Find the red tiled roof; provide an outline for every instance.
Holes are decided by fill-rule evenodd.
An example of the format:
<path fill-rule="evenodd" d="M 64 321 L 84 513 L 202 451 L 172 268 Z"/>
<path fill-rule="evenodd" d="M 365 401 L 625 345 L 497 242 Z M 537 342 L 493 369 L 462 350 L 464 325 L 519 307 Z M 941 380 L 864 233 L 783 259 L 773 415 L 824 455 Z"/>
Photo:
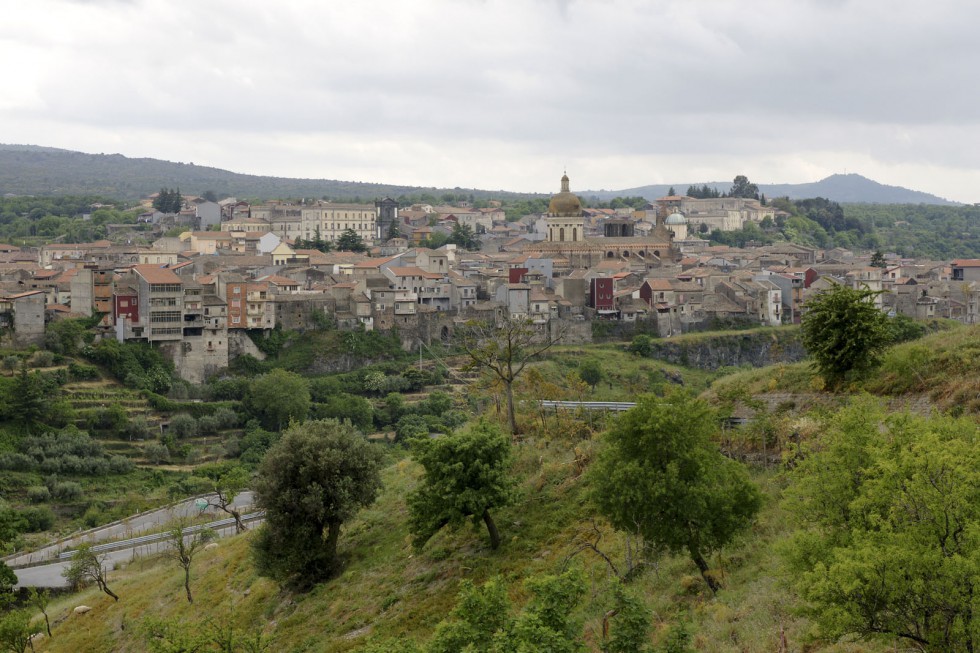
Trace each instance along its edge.
<path fill-rule="evenodd" d="M 153 264 L 140 264 L 132 266 L 133 270 L 149 283 L 154 284 L 179 284 L 182 282 L 181 278 L 170 269 Z"/>

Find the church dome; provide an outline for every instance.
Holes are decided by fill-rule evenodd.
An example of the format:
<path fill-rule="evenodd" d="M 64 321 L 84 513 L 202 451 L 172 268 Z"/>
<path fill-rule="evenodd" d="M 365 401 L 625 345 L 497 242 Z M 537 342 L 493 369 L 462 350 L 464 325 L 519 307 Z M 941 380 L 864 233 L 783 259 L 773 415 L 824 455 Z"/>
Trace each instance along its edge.
<path fill-rule="evenodd" d="M 668 216 L 665 220 L 664 225 L 686 225 L 687 221 L 685 217 L 681 214 L 675 212 Z"/>
<path fill-rule="evenodd" d="M 581 201 L 577 196 L 570 192 L 569 185 L 569 179 L 566 173 L 561 180 L 561 191 L 550 199 L 548 214 L 561 217 L 579 217 L 582 213 Z"/>

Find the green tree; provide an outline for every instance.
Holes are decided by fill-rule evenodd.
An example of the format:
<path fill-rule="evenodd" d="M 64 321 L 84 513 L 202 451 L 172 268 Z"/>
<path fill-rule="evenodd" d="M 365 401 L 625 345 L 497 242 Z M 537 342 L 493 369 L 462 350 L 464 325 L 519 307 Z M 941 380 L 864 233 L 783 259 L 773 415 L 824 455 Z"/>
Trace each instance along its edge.
<path fill-rule="evenodd" d="M 588 384 L 594 393 L 595 386 L 603 379 L 603 373 L 601 367 L 597 361 L 593 360 L 586 360 L 579 366 L 578 373 L 581 380 Z"/>
<path fill-rule="evenodd" d="M 437 532 L 446 525 L 459 526 L 470 517 L 475 525 L 482 519 L 488 531 L 492 549 L 498 548 L 501 537 L 489 510 L 508 505 L 515 497 L 514 481 L 510 475 L 510 440 L 494 425 L 482 419 L 467 430 L 435 439 L 417 439 L 413 441 L 413 457 L 426 470 L 420 485 L 408 498 L 411 517 L 411 529 L 416 547 L 421 547 Z"/>
<path fill-rule="evenodd" d="M 632 353 L 645 358 L 650 357 L 653 351 L 652 342 L 652 338 L 646 334 L 636 334 L 627 350 Z"/>
<path fill-rule="evenodd" d="M 49 409 L 52 397 L 47 384 L 38 371 L 28 373 L 26 363 L 22 362 L 20 371 L 13 384 L 9 387 L 6 399 L 6 418 L 28 433 L 35 431 L 43 421 Z"/>
<path fill-rule="evenodd" d="M 300 586 L 312 584 L 329 577 L 337 568 L 337 546 L 341 528 L 360 508 L 373 502 L 381 485 L 380 472 L 382 454 L 350 425 L 332 420 L 320 420 L 291 425 L 269 450 L 258 468 L 254 484 L 257 504 L 266 511 L 266 521 L 259 529 L 253 547 L 258 569 L 264 575 Z"/>
<path fill-rule="evenodd" d="M 94 582 L 100 590 L 118 602 L 119 598 L 107 585 L 107 577 L 108 571 L 104 563 L 104 558 L 99 556 L 96 552 L 92 551 L 91 545 L 86 543 L 79 546 L 70 559 L 69 565 L 62 574 L 71 586 L 75 588 L 86 582 Z"/>
<path fill-rule="evenodd" d="M 536 576 L 525 580 L 525 587 L 532 596 L 524 609 L 515 616 L 505 587 L 499 578 L 492 579 L 479 588 L 467 580 L 462 581 L 457 604 L 450 614 L 449 618 L 438 624 L 425 653 L 575 653 L 585 650 L 581 636 L 581 624 L 571 616 L 587 589 L 582 572 L 573 570 L 559 575 Z"/>
<path fill-rule="evenodd" d="M 975 421 L 939 416 L 888 415 L 878 403 L 866 398 L 853 402 L 823 424 L 821 439 L 797 465 L 787 505 L 803 526 L 785 550 L 820 635 L 835 639 L 849 634 L 891 643 L 897 636 L 921 651 L 958 653 L 976 650 L 980 621 L 976 613 L 975 597 L 980 593 L 980 438 Z"/>
<path fill-rule="evenodd" d="M 480 249 L 480 242 L 469 225 L 464 225 L 457 222 L 453 226 L 448 242 L 456 245 L 464 249 L 473 251 Z"/>
<path fill-rule="evenodd" d="M 367 248 L 362 238 L 352 229 L 348 227 L 339 237 L 336 243 L 337 249 L 341 251 L 360 252 L 365 252 Z"/>
<path fill-rule="evenodd" d="M 29 611 L 24 609 L 10 611 L 0 616 L 0 645 L 3 651 L 10 653 L 23 653 L 31 643 L 32 637 L 39 632 L 39 628 L 31 623 L 31 615 Z"/>
<path fill-rule="evenodd" d="M 667 193 L 667 196 L 675 196 L 676 194 L 675 188 L 672 186 L 670 186 Z"/>
<path fill-rule="evenodd" d="M 649 651 L 649 633 L 651 621 L 651 613 L 640 598 L 633 596 L 621 582 L 617 582 L 613 588 L 614 606 L 603 621 L 603 638 L 602 649 L 603 653 L 645 653 Z"/>
<path fill-rule="evenodd" d="M 248 390 L 244 401 L 246 409 L 260 421 L 264 428 L 271 430 L 281 430 L 293 420 L 303 421 L 309 413 L 311 402 L 308 382 L 300 375 L 280 369 L 276 369 L 253 380 Z"/>
<path fill-rule="evenodd" d="M 755 183 L 750 183 L 747 177 L 743 175 L 737 175 L 733 181 L 733 185 L 728 194 L 731 197 L 742 198 L 759 199 L 759 192 L 758 187 Z"/>
<path fill-rule="evenodd" d="M 469 369 L 486 369 L 503 384 L 507 401 L 508 423 L 511 434 L 517 434 L 516 416 L 513 393 L 514 383 L 530 362 L 558 342 L 563 336 L 564 331 L 537 331 L 529 318 L 514 318 L 506 317 L 495 323 L 480 321 L 470 321 L 457 331 L 457 342 L 470 358 Z"/>
<path fill-rule="evenodd" d="M 881 268 L 885 268 L 887 265 L 883 254 L 880 250 L 876 250 L 872 255 L 870 261 L 870 266 L 875 267 Z"/>
<path fill-rule="evenodd" d="M 710 573 L 705 556 L 727 544 L 751 523 L 760 506 L 761 497 L 742 466 L 722 455 L 711 439 L 717 430 L 716 414 L 706 403 L 683 391 L 674 390 L 662 398 L 648 395 L 639 397 L 636 406 L 619 417 L 604 436 L 602 449 L 590 472 L 592 498 L 598 509 L 616 528 L 642 537 L 646 546 L 675 553 L 686 551 L 713 592 L 720 586 Z"/>
<path fill-rule="evenodd" d="M 804 314 L 802 318 L 802 341 L 816 369 L 830 385 L 838 384 L 852 374 L 860 375 L 874 369 L 880 362 L 881 356 L 889 342 L 888 320 L 886 315 L 875 306 L 874 300 L 879 293 L 866 289 L 853 289 L 836 283 L 830 289 L 820 292 L 806 301 Z"/>

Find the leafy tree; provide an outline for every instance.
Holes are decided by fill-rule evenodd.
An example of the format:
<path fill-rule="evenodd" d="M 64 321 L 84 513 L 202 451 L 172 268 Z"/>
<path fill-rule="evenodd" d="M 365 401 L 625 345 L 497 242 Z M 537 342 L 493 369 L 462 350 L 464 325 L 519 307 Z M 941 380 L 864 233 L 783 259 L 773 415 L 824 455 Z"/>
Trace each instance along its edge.
<path fill-rule="evenodd" d="M 457 342 L 470 358 L 469 368 L 485 369 L 498 378 L 504 386 L 508 412 L 508 423 L 511 434 L 516 434 L 517 428 L 513 392 L 514 383 L 530 362 L 558 342 L 563 337 L 563 331 L 554 332 L 538 332 L 529 318 L 514 318 L 506 317 L 496 324 L 480 321 L 470 321 L 457 331 Z"/>
<path fill-rule="evenodd" d="M 467 430 L 435 439 L 417 439 L 413 441 L 413 456 L 426 471 L 420 485 L 408 498 L 415 546 L 420 548 L 437 532 L 446 525 L 457 526 L 471 518 L 474 524 L 482 520 L 488 531 L 492 549 L 498 548 L 501 537 L 489 510 L 508 505 L 515 497 L 514 482 L 509 473 L 510 459 L 510 441 L 498 428 L 485 420 L 481 420 Z"/>
<path fill-rule="evenodd" d="M 759 199 L 759 193 L 757 185 L 749 182 L 748 178 L 743 175 L 737 175 L 733 181 L 733 185 L 728 194 L 730 197 L 739 198 Z"/>
<path fill-rule="evenodd" d="M 31 624 L 31 615 L 29 611 L 24 609 L 10 611 L 0 617 L 0 645 L 6 653 L 23 653 L 31 643 L 32 637 L 39 631 L 38 627 Z"/>
<path fill-rule="evenodd" d="M 401 417 L 396 424 L 395 429 L 396 441 L 401 442 L 406 442 L 418 438 L 423 438 L 428 437 L 430 431 L 427 420 L 424 416 L 416 414 L 409 414 Z"/>
<path fill-rule="evenodd" d="M 889 343 L 888 319 L 886 315 L 874 305 L 874 298 L 879 293 L 866 289 L 854 289 L 841 285 L 834 286 L 808 299 L 802 319 L 802 341 L 819 373 L 832 385 L 838 384 L 850 374 L 861 374 L 875 368 L 880 362 L 881 355 Z"/>
<path fill-rule="evenodd" d="M 870 266 L 874 267 L 883 268 L 887 267 L 887 263 L 881 250 L 876 250 L 872 255 L 870 261 Z"/>
<path fill-rule="evenodd" d="M 458 602 L 447 619 L 438 624 L 425 653 L 532 653 L 573 653 L 584 650 L 580 634 L 581 626 L 570 616 L 587 589 L 582 573 L 574 570 L 560 575 L 531 577 L 524 583 L 532 598 L 518 615 L 513 615 L 506 588 L 499 579 L 492 579 L 479 588 L 467 580 L 462 581 Z"/>
<path fill-rule="evenodd" d="M 15 381 L 9 389 L 7 397 L 6 416 L 13 423 L 29 433 L 35 431 L 43 421 L 48 412 L 51 401 L 49 386 L 38 371 L 28 373 L 26 365 L 22 363 L 19 374 L 15 377 Z"/>
<path fill-rule="evenodd" d="M 602 380 L 603 376 L 601 367 L 597 361 L 593 360 L 588 360 L 579 365 L 578 373 L 581 380 L 588 384 L 594 393 L 596 385 Z"/>
<path fill-rule="evenodd" d="M 253 380 L 246 395 L 244 403 L 248 411 L 258 419 L 266 429 L 281 430 L 292 420 L 303 421 L 310 411 L 310 394 L 308 382 L 300 375 L 280 369 L 276 369 Z"/>
<path fill-rule="evenodd" d="M 70 585 L 76 588 L 86 581 L 90 581 L 96 583 L 100 590 L 118 602 L 119 598 L 107 585 L 107 577 L 108 571 L 104 563 L 104 557 L 100 556 L 91 549 L 91 545 L 86 543 L 80 545 L 72 556 L 68 567 L 63 571 L 63 575 Z"/>
<path fill-rule="evenodd" d="M 337 249 L 341 251 L 360 252 L 366 251 L 367 247 L 361 237 L 352 229 L 348 228 L 339 236 L 336 243 Z"/>
<path fill-rule="evenodd" d="M 474 251 L 480 249 L 480 242 L 474 233 L 472 227 L 458 223 L 453 224 L 452 232 L 449 237 L 448 242 L 456 245 L 464 249 Z"/>
<path fill-rule="evenodd" d="M 184 586 L 188 602 L 193 604 L 193 599 L 190 584 L 190 572 L 194 557 L 201 550 L 210 542 L 216 538 L 216 534 L 210 528 L 204 528 L 190 535 L 187 530 L 188 525 L 186 519 L 177 519 L 167 532 L 167 541 L 170 547 L 166 550 L 165 555 L 177 562 L 184 572 Z"/>
<path fill-rule="evenodd" d="M 647 653 L 650 649 L 648 642 L 651 619 L 650 611 L 639 598 L 630 593 L 622 583 L 617 582 L 613 588 L 614 606 L 603 622 L 603 653 Z M 611 635 L 609 637 L 609 618 L 612 618 Z"/>
<path fill-rule="evenodd" d="M 163 213 L 178 213 L 183 207 L 183 200 L 181 195 L 179 189 L 173 189 L 161 188 L 157 197 L 153 201 L 153 207 L 157 210 Z"/>
<path fill-rule="evenodd" d="M 651 356 L 653 351 L 652 342 L 652 338 L 646 334 L 637 334 L 634 337 L 628 349 L 632 353 L 645 358 Z"/>
<path fill-rule="evenodd" d="M 290 581 L 301 586 L 318 582 L 332 574 L 337 569 L 337 547 L 341 526 L 361 508 L 373 502 L 380 487 L 381 453 L 350 425 L 332 420 L 318 420 L 290 426 L 269 450 L 258 468 L 254 485 L 258 505 L 266 511 L 266 521 L 259 529 L 253 548 L 259 572 L 280 581 Z"/>
<path fill-rule="evenodd" d="M 785 550 L 820 635 L 835 639 L 849 634 L 890 643 L 898 636 L 919 651 L 960 653 L 975 650 L 980 618 L 976 617 L 975 598 L 980 590 L 980 445 L 975 421 L 939 416 L 889 415 L 869 398 L 857 400 L 824 423 L 820 441 L 799 461 L 787 505 L 804 527 Z"/>
<path fill-rule="evenodd" d="M 637 406 L 620 416 L 605 435 L 602 449 L 590 472 L 593 500 L 599 510 L 616 528 L 642 537 L 647 546 L 672 552 L 686 551 L 713 592 L 720 587 L 709 571 L 705 556 L 727 544 L 751 523 L 761 504 L 760 494 L 739 464 L 723 456 L 711 440 L 717 429 L 716 414 L 706 403 L 683 391 L 673 390 L 663 398 L 647 395 L 638 398 Z"/>

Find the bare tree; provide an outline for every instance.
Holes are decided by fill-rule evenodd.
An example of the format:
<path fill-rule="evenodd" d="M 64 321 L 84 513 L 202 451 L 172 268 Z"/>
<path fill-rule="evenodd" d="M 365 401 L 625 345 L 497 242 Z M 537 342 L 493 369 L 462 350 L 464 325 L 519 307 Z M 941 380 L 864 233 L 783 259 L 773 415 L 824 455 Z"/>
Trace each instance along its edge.
<path fill-rule="evenodd" d="M 222 511 L 234 518 L 235 522 L 236 533 L 240 534 L 247 529 L 242 519 L 241 511 L 234 506 L 235 499 L 245 488 L 249 479 L 249 474 L 243 467 L 237 466 L 217 476 L 214 480 L 214 495 L 208 498 L 209 505 Z"/>
<path fill-rule="evenodd" d="M 108 570 L 104 564 L 105 556 L 100 556 L 92 550 L 90 544 L 82 544 L 73 554 L 69 565 L 62 574 L 72 587 L 77 587 L 87 581 L 95 582 L 100 590 L 118 602 L 119 598 L 107 585 L 107 576 Z"/>
<path fill-rule="evenodd" d="M 493 323 L 485 321 L 469 321 L 459 330 L 457 342 L 470 358 L 469 368 L 485 369 L 500 380 L 504 387 L 507 403 L 509 431 L 513 436 L 517 431 L 513 392 L 514 382 L 532 360 L 556 344 L 564 334 L 564 328 L 551 329 L 552 324 L 546 324 L 540 331 L 529 318 L 504 317 Z"/>
<path fill-rule="evenodd" d="M 190 571 L 193 559 L 199 551 L 216 537 L 215 532 L 206 527 L 189 534 L 186 519 L 181 518 L 174 521 L 168 533 L 168 539 L 170 546 L 164 555 L 176 561 L 184 571 L 184 585 L 188 602 L 193 604 L 193 599 L 190 584 Z"/>
<path fill-rule="evenodd" d="M 50 595 L 48 590 L 35 588 L 29 588 L 28 601 L 33 607 L 42 612 L 45 620 L 45 624 L 47 635 L 50 639 L 52 636 L 50 622 L 47 610 L 50 599 Z"/>

